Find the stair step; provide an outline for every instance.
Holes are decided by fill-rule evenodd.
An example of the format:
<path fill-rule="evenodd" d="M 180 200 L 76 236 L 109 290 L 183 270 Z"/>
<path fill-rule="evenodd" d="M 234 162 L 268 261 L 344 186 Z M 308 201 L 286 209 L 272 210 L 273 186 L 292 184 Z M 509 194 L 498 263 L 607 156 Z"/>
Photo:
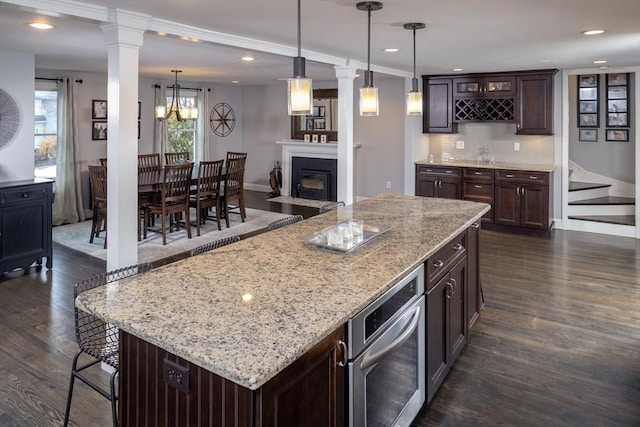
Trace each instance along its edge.
<path fill-rule="evenodd" d="M 569 205 L 573 205 L 577 206 L 582 205 L 582 206 L 587 205 L 635 205 L 635 199 L 633 198 L 613 196 L 607 196 L 605 197 L 599 197 L 590 199 L 578 200 L 569 202 Z"/>
<path fill-rule="evenodd" d="M 635 226 L 635 215 L 589 215 L 587 216 L 569 216 L 568 219 L 596 222 L 623 225 Z"/>
<path fill-rule="evenodd" d="M 609 184 L 596 183 L 571 181 L 569 184 L 569 191 L 577 191 L 593 189 L 611 187 L 611 185 Z"/>

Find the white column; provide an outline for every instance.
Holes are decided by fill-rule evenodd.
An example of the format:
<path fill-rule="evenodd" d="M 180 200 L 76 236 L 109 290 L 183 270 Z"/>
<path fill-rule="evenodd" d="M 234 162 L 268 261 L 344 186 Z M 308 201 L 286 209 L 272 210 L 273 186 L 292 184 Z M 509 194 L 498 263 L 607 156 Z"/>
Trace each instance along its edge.
<path fill-rule="evenodd" d="M 338 83 L 338 163 L 337 168 L 338 178 L 337 201 L 344 201 L 348 206 L 354 202 L 354 165 L 353 110 L 354 92 L 353 83 L 356 74 L 357 68 L 353 66 L 334 66 Z"/>
<path fill-rule="evenodd" d="M 139 49 L 143 43 L 143 37 L 149 17 L 112 8 L 109 12 L 109 22 L 102 25 L 108 52 L 108 121 L 107 147 L 108 169 L 108 207 L 107 212 L 108 224 L 107 271 L 131 265 L 137 264 L 138 193 L 137 188 L 137 156 L 138 152 L 137 129 L 138 101 L 138 67 Z"/>

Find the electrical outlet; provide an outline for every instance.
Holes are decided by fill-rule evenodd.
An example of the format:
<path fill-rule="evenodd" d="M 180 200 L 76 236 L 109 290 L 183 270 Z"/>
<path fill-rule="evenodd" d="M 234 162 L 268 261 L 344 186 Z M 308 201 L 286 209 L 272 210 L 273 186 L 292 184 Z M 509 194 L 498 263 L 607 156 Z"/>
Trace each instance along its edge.
<path fill-rule="evenodd" d="M 391 189 L 392 187 L 392 183 L 391 181 L 387 181 L 386 183 L 386 187 L 387 189 Z"/>
<path fill-rule="evenodd" d="M 189 392 L 189 369 L 167 359 L 164 359 L 164 367 L 163 365 L 164 379 L 165 383 L 186 394 L 190 393 Z"/>
<path fill-rule="evenodd" d="M 456 143 L 456 149 L 464 149 L 465 147 L 465 142 L 462 140 L 457 140 Z"/>
<path fill-rule="evenodd" d="M 518 142 L 514 142 L 513 147 L 514 151 L 519 151 L 520 149 L 520 143 Z"/>

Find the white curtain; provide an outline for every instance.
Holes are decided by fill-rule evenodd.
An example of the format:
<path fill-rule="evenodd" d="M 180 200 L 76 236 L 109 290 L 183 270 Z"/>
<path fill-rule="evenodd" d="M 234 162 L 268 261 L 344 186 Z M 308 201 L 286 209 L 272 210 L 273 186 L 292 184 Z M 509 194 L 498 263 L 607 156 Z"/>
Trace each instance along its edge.
<path fill-rule="evenodd" d="M 75 223 L 86 219 L 82 201 L 80 173 L 80 166 L 77 160 L 78 147 L 77 134 L 77 119 L 78 115 L 77 96 L 78 83 L 68 78 L 57 84 L 58 98 L 58 119 L 55 197 L 52 209 L 53 225 L 59 225 L 69 223 Z"/>
<path fill-rule="evenodd" d="M 209 114 L 209 89 L 204 88 L 198 92 L 197 100 L 199 111 L 198 126 L 201 144 L 200 145 L 201 148 L 200 159 L 205 161 L 211 159 L 210 147 L 209 128 L 208 124 Z"/>
<path fill-rule="evenodd" d="M 165 127 L 166 125 L 164 120 L 160 120 L 154 119 L 154 130 L 153 153 L 160 153 L 161 159 L 164 159 L 165 145 L 164 141 L 166 132 L 165 131 Z M 166 105 L 165 85 L 155 85 L 154 116 L 155 118 L 155 106 L 162 105 Z"/>

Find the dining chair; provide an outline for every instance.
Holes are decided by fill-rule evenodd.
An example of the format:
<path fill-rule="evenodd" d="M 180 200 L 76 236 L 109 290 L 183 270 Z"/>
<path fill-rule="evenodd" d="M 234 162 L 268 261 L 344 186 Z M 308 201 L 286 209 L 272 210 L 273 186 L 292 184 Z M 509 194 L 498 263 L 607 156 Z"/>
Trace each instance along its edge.
<path fill-rule="evenodd" d="M 105 232 L 103 248 L 107 248 L 107 166 L 101 166 L 89 165 L 89 174 L 92 196 L 92 202 L 93 214 L 91 232 L 89 242 L 93 244 L 94 237 L 98 237 L 101 231 Z"/>
<path fill-rule="evenodd" d="M 79 348 L 73 360 L 64 421 L 64 426 L 68 426 L 75 379 L 79 379 L 111 402 L 112 417 L 113 427 L 117 426 L 117 396 L 115 384 L 115 379 L 119 372 L 119 361 L 118 357 L 119 345 L 119 331 L 117 327 L 106 323 L 95 315 L 89 314 L 75 307 L 74 312 L 75 330 L 76 338 Z M 151 270 L 154 266 L 150 263 L 144 263 L 135 266 L 131 266 L 96 275 L 78 282 L 74 286 L 74 301 L 85 292 L 131 276 Z M 112 368 L 108 390 L 98 384 L 97 380 L 85 374 L 84 370 L 102 362 Z M 77 367 L 81 354 L 92 358 L 85 365 L 83 360 L 83 366 Z"/>
<path fill-rule="evenodd" d="M 107 158 L 100 158 L 99 161 L 100 161 L 100 165 L 103 166 L 107 166 Z"/>
<path fill-rule="evenodd" d="M 159 215 L 161 222 L 161 229 L 149 229 L 150 231 L 162 233 L 163 245 L 166 245 L 167 224 L 168 226 L 168 231 L 177 230 L 182 226 L 180 218 L 184 213 L 184 220 L 188 238 L 191 239 L 191 230 L 189 210 L 189 197 L 191 181 L 191 177 L 193 169 L 193 162 L 179 165 L 166 165 L 163 170 L 163 180 L 160 193 L 160 199 L 152 202 L 145 208 L 144 221 L 144 237 L 146 239 L 150 215 Z"/>
<path fill-rule="evenodd" d="M 145 172 L 160 171 L 161 167 L 160 158 L 160 153 L 153 153 L 151 154 L 138 154 L 138 168 L 139 172 Z"/>
<path fill-rule="evenodd" d="M 225 165 L 224 202 L 225 217 L 227 228 L 229 228 L 229 214 L 238 212 L 231 212 L 231 209 L 238 209 L 241 217 L 242 222 L 245 222 L 246 212 L 244 198 L 244 190 L 243 186 L 245 166 L 247 153 L 231 152 L 227 152 Z M 237 201 L 237 206 L 228 206 L 231 201 Z"/>
<path fill-rule="evenodd" d="M 290 215 L 290 216 L 276 220 L 268 224 L 267 229 L 267 231 L 271 231 L 281 227 L 295 223 L 300 221 L 304 219 L 302 215 Z"/>
<path fill-rule="evenodd" d="M 340 207 L 344 207 L 345 205 L 344 201 L 340 201 L 336 202 L 332 202 L 324 205 L 319 208 L 319 212 L 322 213 L 330 211 L 336 209 Z"/>
<path fill-rule="evenodd" d="M 214 161 L 200 161 L 198 169 L 198 181 L 195 195 L 191 194 L 189 202 L 190 207 L 196 208 L 196 215 L 197 235 L 200 236 L 200 226 L 208 219 L 214 219 L 206 214 L 210 208 L 215 208 L 215 219 L 217 223 L 218 230 L 222 230 L 220 222 L 221 216 L 221 197 L 220 184 L 223 171 L 224 159 Z"/>
<path fill-rule="evenodd" d="M 242 240 L 238 235 L 233 235 L 227 237 L 216 240 L 199 246 L 191 250 L 190 257 L 204 253 L 230 244 Z"/>
<path fill-rule="evenodd" d="M 165 165 L 174 164 L 182 164 L 190 162 L 190 152 L 166 152 L 165 155 Z"/>

